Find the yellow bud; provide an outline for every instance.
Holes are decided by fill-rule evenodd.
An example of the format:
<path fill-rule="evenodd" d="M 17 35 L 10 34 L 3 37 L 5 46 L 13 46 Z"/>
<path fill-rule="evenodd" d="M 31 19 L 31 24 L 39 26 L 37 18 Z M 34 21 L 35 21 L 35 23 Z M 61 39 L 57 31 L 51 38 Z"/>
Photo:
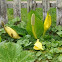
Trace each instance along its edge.
<path fill-rule="evenodd" d="M 34 28 L 35 22 L 35 14 L 33 13 L 31 17 L 31 22 L 32 28 L 32 32 L 35 38 L 36 40 L 37 38 L 35 31 L 35 26 Z"/>
<path fill-rule="evenodd" d="M 35 14 L 33 13 L 31 17 L 31 25 L 34 25 L 35 23 Z"/>

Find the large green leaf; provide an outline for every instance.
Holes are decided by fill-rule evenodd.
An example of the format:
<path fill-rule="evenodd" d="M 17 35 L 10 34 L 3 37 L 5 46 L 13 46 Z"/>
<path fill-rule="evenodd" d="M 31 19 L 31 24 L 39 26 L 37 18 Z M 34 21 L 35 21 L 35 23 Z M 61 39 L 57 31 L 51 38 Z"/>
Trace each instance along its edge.
<path fill-rule="evenodd" d="M 21 46 L 20 46 L 17 44 L 10 42 L 6 43 L 0 43 L 0 62 L 16 62 L 17 60 L 20 56 L 20 54 L 22 50 Z"/>
<path fill-rule="evenodd" d="M 22 35 L 26 35 L 27 33 L 26 29 L 21 28 L 17 26 L 12 26 L 12 27 L 18 34 Z"/>
<path fill-rule="evenodd" d="M 0 62 L 35 62 L 33 61 L 37 58 L 35 57 L 33 52 L 25 51 L 23 51 L 21 46 L 18 44 L 11 42 L 5 43 L 1 42 L 0 45 Z"/>
<path fill-rule="evenodd" d="M 27 27 L 26 26 L 27 32 L 31 35 L 33 35 L 32 30 L 31 21 L 31 17 L 34 12 L 35 16 L 35 25 L 34 25 L 36 36 L 37 34 L 37 38 L 39 38 L 42 34 L 44 29 L 43 26 L 43 21 L 41 21 L 40 17 L 36 11 L 31 10 L 28 14 L 28 18 Z"/>
<path fill-rule="evenodd" d="M 35 29 L 35 32 L 37 36 L 37 38 L 40 38 L 43 33 L 44 28 L 43 27 L 43 23 L 40 19 L 36 17 L 35 20 L 35 27 L 34 25 Z"/>

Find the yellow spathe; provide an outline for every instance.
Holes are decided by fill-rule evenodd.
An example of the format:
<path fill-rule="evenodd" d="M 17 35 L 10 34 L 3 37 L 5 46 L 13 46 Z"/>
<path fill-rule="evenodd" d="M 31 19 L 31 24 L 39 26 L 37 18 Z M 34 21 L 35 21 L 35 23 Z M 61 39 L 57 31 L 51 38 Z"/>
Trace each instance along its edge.
<path fill-rule="evenodd" d="M 4 25 L 4 22 L 3 21 L 1 22 L 3 27 L 4 27 L 4 29 L 8 34 L 9 36 L 15 39 L 19 39 L 20 37 L 17 33 L 16 31 L 9 27 Z"/>
<path fill-rule="evenodd" d="M 46 18 L 44 22 L 44 27 L 43 38 L 46 32 L 50 27 L 51 25 L 51 17 L 47 11 L 47 15 Z"/>
<path fill-rule="evenodd" d="M 38 38 L 36 42 L 34 45 L 33 49 L 38 50 L 44 50 L 42 46 L 42 43 L 38 41 L 40 40 Z"/>
<path fill-rule="evenodd" d="M 9 36 L 15 39 L 19 39 L 20 37 L 16 32 L 16 31 L 11 28 L 7 26 L 4 26 L 5 31 L 7 32 Z"/>
<path fill-rule="evenodd" d="M 51 24 L 51 17 L 47 11 L 47 15 L 44 23 L 44 30 L 48 30 L 50 28 Z"/>

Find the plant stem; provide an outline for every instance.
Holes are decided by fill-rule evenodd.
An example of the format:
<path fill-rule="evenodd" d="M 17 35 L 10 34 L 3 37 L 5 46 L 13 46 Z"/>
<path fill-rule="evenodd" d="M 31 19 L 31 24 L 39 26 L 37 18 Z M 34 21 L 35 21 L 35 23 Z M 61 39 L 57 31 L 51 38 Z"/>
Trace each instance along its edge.
<path fill-rule="evenodd" d="M 35 25 L 32 25 L 32 31 L 35 38 L 36 40 L 37 38 L 35 31 L 34 26 Z"/>
<path fill-rule="evenodd" d="M 43 34 L 43 38 L 45 36 L 46 30 L 44 30 Z"/>

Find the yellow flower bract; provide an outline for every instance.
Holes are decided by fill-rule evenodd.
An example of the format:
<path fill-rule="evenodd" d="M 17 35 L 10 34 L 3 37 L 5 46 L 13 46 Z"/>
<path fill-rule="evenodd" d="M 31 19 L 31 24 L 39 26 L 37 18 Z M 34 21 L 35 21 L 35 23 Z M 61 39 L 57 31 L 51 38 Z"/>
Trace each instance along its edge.
<path fill-rule="evenodd" d="M 51 24 L 51 17 L 47 11 L 47 15 L 44 23 L 44 30 L 46 31 L 50 28 Z"/>
<path fill-rule="evenodd" d="M 38 41 L 40 40 L 38 38 L 36 42 L 34 45 L 33 49 L 38 50 L 43 50 L 42 43 Z"/>
<path fill-rule="evenodd" d="M 46 18 L 44 22 L 44 27 L 43 38 L 46 32 L 50 27 L 51 25 L 51 17 L 47 11 L 47 15 Z"/>
<path fill-rule="evenodd" d="M 20 37 L 17 33 L 16 31 L 11 28 L 7 26 L 4 26 L 5 31 L 7 32 L 9 36 L 15 39 L 19 39 Z"/>

